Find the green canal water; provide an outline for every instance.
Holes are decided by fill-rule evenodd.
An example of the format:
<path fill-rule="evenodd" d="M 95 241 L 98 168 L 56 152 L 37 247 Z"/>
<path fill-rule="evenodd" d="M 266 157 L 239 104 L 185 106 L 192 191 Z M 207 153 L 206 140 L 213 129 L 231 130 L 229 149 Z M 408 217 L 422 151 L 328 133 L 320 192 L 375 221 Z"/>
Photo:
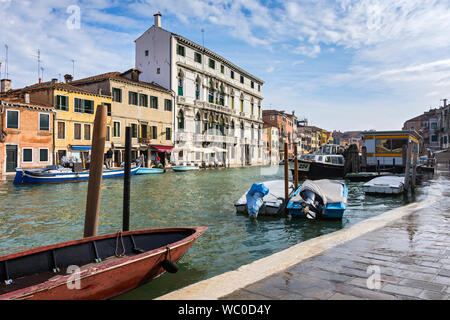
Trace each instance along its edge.
<path fill-rule="evenodd" d="M 139 229 L 204 225 L 210 227 L 194 244 L 178 264 L 180 268 L 177 274 L 166 274 L 145 285 L 118 297 L 117 299 L 151 299 L 188 285 L 237 268 L 306 240 L 335 231 L 409 202 L 402 197 L 379 197 L 365 196 L 361 189 L 361 183 L 347 183 L 349 190 L 348 206 L 342 221 L 312 221 L 301 219 L 259 217 L 255 220 L 236 213 L 233 205 L 252 183 L 283 178 L 283 166 L 270 168 L 254 167 L 210 170 L 195 172 L 134 176 L 131 180 L 131 229 Z M 83 234 L 87 182 L 47 185 L 15 186 L 9 182 L 0 184 L 0 255 L 44 245 L 81 238 Z M 99 234 L 116 232 L 122 225 L 123 179 L 107 179 L 103 181 L 101 209 L 99 221 Z"/>

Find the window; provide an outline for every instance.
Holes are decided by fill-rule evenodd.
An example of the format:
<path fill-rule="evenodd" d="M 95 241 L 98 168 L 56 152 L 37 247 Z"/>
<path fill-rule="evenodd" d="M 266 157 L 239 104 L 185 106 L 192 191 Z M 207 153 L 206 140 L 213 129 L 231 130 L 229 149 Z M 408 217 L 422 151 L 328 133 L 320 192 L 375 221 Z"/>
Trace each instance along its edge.
<path fill-rule="evenodd" d="M 151 96 L 150 99 L 150 107 L 156 109 L 158 109 L 158 98 L 153 96 Z"/>
<path fill-rule="evenodd" d="M 65 122 L 58 122 L 57 127 L 58 127 L 57 130 L 57 139 L 65 139 Z"/>
<path fill-rule="evenodd" d="M 432 122 L 430 126 L 431 129 L 437 129 L 437 123 L 436 122 Z"/>
<path fill-rule="evenodd" d="M 240 101 L 240 112 L 243 112 L 244 102 L 244 101 L 242 98 Z"/>
<path fill-rule="evenodd" d="M 74 123 L 74 139 L 77 140 L 81 140 L 81 124 L 77 123 Z"/>
<path fill-rule="evenodd" d="M 33 160 L 33 149 L 31 148 L 23 148 L 22 151 L 22 162 L 32 162 Z"/>
<path fill-rule="evenodd" d="M 165 99 L 164 110 L 167 111 L 172 111 L 172 100 L 168 99 Z"/>
<path fill-rule="evenodd" d="M 234 79 L 234 70 L 233 72 L 231 69 L 230 74 L 231 79 Z"/>
<path fill-rule="evenodd" d="M 225 70 L 224 65 L 221 65 L 221 73 L 224 74 Z"/>
<path fill-rule="evenodd" d="M 195 86 L 195 96 L 197 100 L 200 99 L 200 82 L 198 81 L 196 81 Z"/>
<path fill-rule="evenodd" d="M 6 115 L 6 127 L 9 129 L 19 129 L 19 111 L 15 110 L 7 110 Z"/>
<path fill-rule="evenodd" d="M 178 78 L 178 94 L 179 96 L 183 96 L 183 78 L 179 77 L 181 78 Z"/>
<path fill-rule="evenodd" d="M 209 59 L 209 67 L 213 69 L 215 69 L 215 61 L 211 59 Z"/>
<path fill-rule="evenodd" d="M 259 104 L 258 109 L 258 117 L 261 117 L 261 107 Z"/>
<path fill-rule="evenodd" d="M 111 103 L 107 103 L 103 102 L 102 104 L 106 106 L 107 106 L 107 116 L 111 116 Z"/>
<path fill-rule="evenodd" d="M 210 86 L 208 96 L 208 100 L 210 103 L 214 103 L 214 91 L 212 87 L 212 84 L 210 84 Z"/>
<path fill-rule="evenodd" d="M 49 150 L 47 149 L 39 149 L 39 161 L 42 162 L 48 162 L 48 156 Z"/>
<path fill-rule="evenodd" d="M 202 62 L 202 57 L 200 53 L 195 52 L 194 55 L 194 61 L 200 63 Z"/>
<path fill-rule="evenodd" d="M 113 124 L 113 137 L 120 137 L 120 122 L 116 121 L 114 121 Z"/>
<path fill-rule="evenodd" d="M 138 93 L 130 91 L 129 92 L 129 104 L 132 105 L 138 105 Z"/>
<path fill-rule="evenodd" d="M 251 86 L 252 90 L 254 87 L 254 83 L 255 82 L 251 81 Z"/>
<path fill-rule="evenodd" d="M 408 141 L 408 139 L 392 139 L 391 146 L 391 151 L 397 153 L 402 153 L 404 144 L 405 145 L 407 145 Z"/>
<path fill-rule="evenodd" d="M 177 54 L 183 56 L 185 56 L 185 47 L 180 45 L 177 45 Z"/>
<path fill-rule="evenodd" d="M 254 113 L 254 105 L 255 104 L 251 103 L 251 115 L 255 114 Z"/>
<path fill-rule="evenodd" d="M 84 100 L 84 111 L 85 113 L 94 114 L 94 101 L 90 100 Z"/>
<path fill-rule="evenodd" d="M 39 130 L 42 131 L 50 131 L 50 115 L 48 114 L 44 114 L 40 113 L 39 116 Z"/>
<path fill-rule="evenodd" d="M 240 83 L 244 84 L 244 78 L 241 74 L 240 79 Z"/>
<path fill-rule="evenodd" d="M 160 74 L 160 68 L 158 66 L 156 73 L 159 74 Z"/>
<path fill-rule="evenodd" d="M 149 54 L 149 50 L 145 50 L 145 56 L 148 56 Z"/>
<path fill-rule="evenodd" d="M 148 136 L 148 131 L 147 133 L 148 127 L 148 126 L 144 124 L 141 124 L 141 128 L 140 135 L 141 138 L 147 138 Z"/>
<path fill-rule="evenodd" d="M 85 100 L 78 98 L 74 98 L 74 111 L 80 113 L 88 113 L 93 114 L 94 112 L 94 101 L 90 100 Z"/>
<path fill-rule="evenodd" d="M 109 126 L 107 126 L 106 139 L 106 141 L 110 141 L 111 137 L 110 135 L 111 133 L 111 127 Z"/>
<path fill-rule="evenodd" d="M 144 94 L 139 94 L 139 106 L 149 107 L 148 106 L 148 95 Z"/>
<path fill-rule="evenodd" d="M 260 91 L 261 87 L 260 89 L 260 84 L 258 84 L 258 91 Z"/>
<path fill-rule="evenodd" d="M 432 142 L 436 142 L 437 140 L 437 135 L 431 135 L 431 140 Z"/>
<path fill-rule="evenodd" d="M 184 115 L 182 111 L 180 111 L 177 118 L 178 120 L 177 125 L 178 123 L 178 128 L 180 131 L 184 131 Z"/>
<path fill-rule="evenodd" d="M 84 124 L 84 140 L 91 140 L 91 125 L 89 124 Z"/>
<path fill-rule="evenodd" d="M 115 102 L 122 102 L 122 90 L 118 88 L 112 88 L 113 100 Z"/>
<path fill-rule="evenodd" d="M 231 96 L 231 103 L 230 101 L 231 105 L 231 109 L 234 109 L 234 96 Z"/>
<path fill-rule="evenodd" d="M 172 136 L 171 132 L 171 128 L 170 127 L 166 127 L 166 135 L 165 139 L 167 140 L 171 140 L 171 136 Z"/>
<path fill-rule="evenodd" d="M 56 109 L 61 110 L 68 111 L 69 109 L 69 100 L 67 96 L 57 95 L 56 98 Z"/>
<path fill-rule="evenodd" d="M 131 137 L 133 138 L 137 138 L 138 136 L 138 128 L 137 124 L 133 123 L 131 125 Z"/>
<path fill-rule="evenodd" d="M 157 127 L 155 126 L 151 126 L 150 129 L 151 139 L 157 139 Z"/>

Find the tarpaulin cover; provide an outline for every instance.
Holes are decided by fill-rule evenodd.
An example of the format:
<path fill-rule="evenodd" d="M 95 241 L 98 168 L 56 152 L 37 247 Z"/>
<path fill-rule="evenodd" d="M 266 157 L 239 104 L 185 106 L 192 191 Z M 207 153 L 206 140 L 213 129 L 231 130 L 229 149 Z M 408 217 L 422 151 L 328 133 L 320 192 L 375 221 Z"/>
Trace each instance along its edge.
<path fill-rule="evenodd" d="M 246 196 L 248 214 L 251 216 L 257 216 L 260 209 L 264 202 L 263 197 L 269 193 L 269 189 L 261 183 L 260 184 L 256 183 L 254 183 L 251 187 Z"/>

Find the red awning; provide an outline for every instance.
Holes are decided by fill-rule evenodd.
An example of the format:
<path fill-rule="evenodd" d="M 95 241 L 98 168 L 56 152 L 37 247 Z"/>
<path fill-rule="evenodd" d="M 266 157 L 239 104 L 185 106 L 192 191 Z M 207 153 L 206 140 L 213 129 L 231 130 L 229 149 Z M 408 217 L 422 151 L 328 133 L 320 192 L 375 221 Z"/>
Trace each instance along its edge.
<path fill-rule="evenodd" d="M 155 145 L 150 146 L 155 149 L 159 152 L 170 152 L 173 148 L 173 146 L 167 146 Z"/>

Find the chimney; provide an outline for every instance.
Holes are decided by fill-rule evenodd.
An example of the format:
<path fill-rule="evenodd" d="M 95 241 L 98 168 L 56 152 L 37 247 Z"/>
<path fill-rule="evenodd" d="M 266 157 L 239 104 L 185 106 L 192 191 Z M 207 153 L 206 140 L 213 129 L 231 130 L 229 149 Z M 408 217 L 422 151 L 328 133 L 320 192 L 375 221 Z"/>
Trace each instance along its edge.
<path fill-rule="evenodd" d="M 51 82 L 52 84 L 56 84 L 58 80 L 57 78 L 52 78 Z"/>
<path fill-rule="evenodd" d="M 29 104 L 30 102 L 30 94 L 29 93 L 25 93 L 24 98 L 25 103 Z"/>
<path fill-rule="evenodd" d="M 161 28 L 161 13 L 159 12 L 156 14 L 154 14 L 154 26 Z"/>
<path fill-rule="evenodd" d="M 69 74 L 65 74 L 64 77 L 66 83 L 68 83 L 72 82 L 73 78 L 72 75 Z"/>
<path fill-rule="evenodd" d="M 4 93 L 10 90 L 11 88 L 11 80 L 9 79 L 2 79 L 0 82 L 0 92 L 3 93 Z"/>

